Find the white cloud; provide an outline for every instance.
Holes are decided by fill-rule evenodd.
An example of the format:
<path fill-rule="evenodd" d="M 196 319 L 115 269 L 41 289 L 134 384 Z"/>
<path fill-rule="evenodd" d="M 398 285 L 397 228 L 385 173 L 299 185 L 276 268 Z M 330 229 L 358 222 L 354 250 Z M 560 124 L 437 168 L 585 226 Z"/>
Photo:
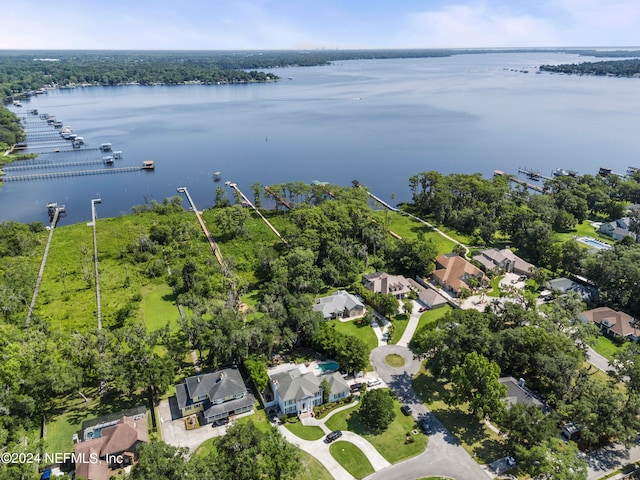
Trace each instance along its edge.
<path fill-rule="evenodd" d="M 482 4 L 472 5 L 458 5 L 445 6 L 442 10 L 420 12 L 410 18 L 405 37 L 410 46 L 423 47 L 465 47 L 469 48 L 498 47 L 556 46 L 561 39 L 550 23 L 545 19 L 535 17 L 529 14 L 517 14 L 499 10 L 491 10 Z"/>

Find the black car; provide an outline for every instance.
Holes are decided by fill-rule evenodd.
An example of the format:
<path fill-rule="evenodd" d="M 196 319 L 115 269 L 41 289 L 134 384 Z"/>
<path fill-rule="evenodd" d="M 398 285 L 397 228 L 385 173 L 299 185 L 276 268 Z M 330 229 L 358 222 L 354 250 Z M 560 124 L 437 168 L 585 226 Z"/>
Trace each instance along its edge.
<path fill-rule="evenodd" d="M 336 430 L 331 432 L 326 436 L 326 439 L 327 443 L 330 443 L 339 438 L 342 436 L 342 432 L 340 430 Z"/>
<path fill-rule="evenodd" d="M 430 435 L 433 433 L 433 429 L 429 423 L 426 419 L 422 419 L 419 423 L 420 427 L 425 434 Z"/>
<path fill-rule="evenodd" d="M 412 414 L 412 411 L 410 406 L 406 404 L 405 404 L 401 406 L 401 410 L 403 414 L 408 416 Z"/>
<path fill-rule="evenodd" d="M 363 383 L 355 383 L 350 386 L 350 388 L 351 392 L 355 392 L 360 391 L 363 387 Z"/>
<path fill-rule="evenodd" d="M 227 417 L 225 418 L 219 419 L 215 421 L 212 423 L 212 427 L 216 427 L 228 424 L 229 422 L 229 418 Z"/>

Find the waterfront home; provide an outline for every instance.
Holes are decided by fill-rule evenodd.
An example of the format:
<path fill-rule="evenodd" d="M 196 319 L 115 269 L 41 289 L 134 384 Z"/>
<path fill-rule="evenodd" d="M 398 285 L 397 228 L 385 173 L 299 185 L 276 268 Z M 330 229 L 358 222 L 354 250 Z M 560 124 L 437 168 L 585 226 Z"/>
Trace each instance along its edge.
<path fill-rule="evenodd" d="M 201 425 L 228 418 L 239 414 L 253 411 L 255 399 L 246 386 L 242 376 L 237 368 L 233 367 L 206 374 L 200 374 L 186 379 L 183 383 L 176 385 L 176 396 L 178 407 L 183 417 L 198 413 Z"/>
<path fill-rule="evenodd" d="M 342 289 L 329 296 L 319 298 L 313 308 L 313 310 L 321 313 L 325 319 L 347 318 L 360 317 L 365 314 L 365 305 L 355 296 Z"/>
<path fill-rule="evenodd" d="M 455 253 L 439 255 L 435 260 L 436 268 L 432 275 L 432 280 L 437 284 L 441 286 L 451 294 L 455 296 L 459 295 L 463 289 L 474 291 L 474 284 L 477 286 L 484 286 L 489 283 L 488 279 L 481 270 Z"/>
<path fill-rule="evenodd" d="M 616 240 L 620 240 L 627 236 L 628 236 L 636 240 L 636 234 L 629 230 L 630 224 L 630 217 L 624 217 L 613 221 L 604 223 L 599 227 L 598 231 L 603 234 L 608 236 Z"/>

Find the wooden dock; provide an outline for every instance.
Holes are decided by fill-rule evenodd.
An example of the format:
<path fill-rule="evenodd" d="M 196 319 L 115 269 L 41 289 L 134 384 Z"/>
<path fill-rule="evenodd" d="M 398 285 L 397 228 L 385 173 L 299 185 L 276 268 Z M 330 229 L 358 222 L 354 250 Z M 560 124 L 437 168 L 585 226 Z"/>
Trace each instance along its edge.
<path fill-rule="evenodd" d="M 15 166 L 12 164 L 4 168 L 5 172 L 10 172 L 15 171 L 35 169 L 48 168 L 60 168 L 82 166 L 97 164 L 102 164 L 105 162 L 101 160 L 90 160 L 75 162 L 66 162 L 58 163 L 47 161 L 45 164 L 44 162 L 38 163 L 27 163 L 20 165 Z"/>
<path fill-rule="evenodd" d="M 106 168 L 98 170 L 82 170 L 62 172 L 51 172 L 39 174 L 15 175 L 2 177 L 4 181 L 23 181 L 68 177 L 106 174 L 131 172 L 147 170 L 140 166 L 130 166 L 128 167 L 122 167 Z"/>
<path fill-rule="evenodd" d="M 224 262 L 222 257 L 221 252 L 218 246 L 203 220 L 201 215 L 196 206 L 186 187 L 178 187 L 177 190 L 180 193 L 184 193 L 189 203 L 191 208 L 194 212 L 199 223 L 209 243 L 211 249 L 217 260 L 222 267 L 224 267 Z"/>
<path fill-rule="evenodd" d="M 286 200 L 281 198 L 281 197 L 271 190 L 269 186 L 264 186 L 264 190 L 274 197 L 276 201 L 280 203 L 288 209 L 290 210 L 291 208 L 289 204 Z"/>
<path fill-rule="evenodd" d="M 45 248 L 43 255 L 32 298 L 28 311 L 24 326 L 25 330 L 29 328 L 31 319 L 38 295 L 49 251 L 50 246 L 55 228 L 59 219 L 60 215 L 66 211 L 64 205 L 60 206 L 54 203 L 48 205 L 50 214 L 53 213 L 50 226 L 48 239 Z"/>
<path fill-rule="evenodd" d="M 226 182 L 226 185 L 236 190 L 246 203 L 248 205 L 254 210 L 267 225 L 282 242 L 288 245 L 288 242 L 281 235 L 277 230 L 264 216 L 253 204 L 242 192 L 235 183 L 230 182 Z"/>
<path fill-rule="evenodd" d="M 517 183 L 540 193 L 544 193 L 544 189 L 538 185 L 532 184 L 518 178 L 514 175 L 510 174 L 506 174 L 506 173 L 499 170 L 495 170 L 494 173 L 495 176 L 504 176 L 508 178 L 512 182 Z"/>
<path fill-rule="evenodd" d="M 545 180 L 551 180 L 552 178 L 544 175 L 540 173 L 540 172 L 536 170 L 529 169 L 525 168 L 518 168 L 518 173 L 526 175 L 529 178 L 533 180 L 538 180 L 542 179 Z"/>

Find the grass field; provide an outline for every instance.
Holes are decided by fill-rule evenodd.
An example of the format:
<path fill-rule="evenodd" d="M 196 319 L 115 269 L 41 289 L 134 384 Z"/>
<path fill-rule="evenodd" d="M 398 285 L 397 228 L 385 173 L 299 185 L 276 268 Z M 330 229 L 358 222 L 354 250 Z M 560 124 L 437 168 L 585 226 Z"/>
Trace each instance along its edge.
<path fill-rule="evenodd" d="M 375 472 L 372 465 L 362 451 L 357 447 L 349 442 L 343 441 L 336 441 L 330 445 L 330 453 L 352 476 L 358 479 L 365 477 Z"/>
<path fill-rule="evenodd" d="M 438 253 L 438 254 L 449 253 L 453 250 L 455 244 L 438 233 L 426 225 L 400 213 L 384 211 L 374 211 L 373 216 L 381 223 L 387 226 L 387 229 L 392 231 L 403 238 L 413 239 L 417 238 L 419 233 L 423 233 L 425 241 L 432 241 Z M 446 231 L 446 233 L 452 237 L 457 239 L 463 243 L 467 243 L 469 239 L 460 235 L 455 232 Z M 441 231 L 445 231 L 442 227 Z"/>
<path fill-rule="evenodd" d="M 428 325 L 435 327 L 438 321 L 448 313 L 453 308 L 447 304 L 442 307 L 432 310 L 428 310 L 421 315 L 416 331 L 420 330 L 423 326 Z"/>
<path fill-rule="evenodd" d="M 405 362 L 403 357 L 400 355 L 394 354 L 390 354 L 385 357 L 385 362 L 392 367 L 397 368 L 404 366 Z"/>
<path fill-rule="evenodd" d="M 595 344 L 590 345 L 595 351 L 609 360 L 613 359 L 613 354 L 625 348 L 625 345 L 620 346 L 613 341 L 609 338 L 603 335 L 598 335 L 597 339 Z"/>
<path fill-rule="evenodd" d="M 378 340 L 370 324 L 363 323 L 359 324 L 355 321 L 344 322 L 337 320 L 333 320 L 331 325 L 340 333 L 354 336 L 360 338 L 367 346 L 369 353 L 378 346 Z"/>
<path fill-rule="evenodd" d="M 442 422 L 449 432 L 456 436 L 466 451 L 470 453 L 479 464 L 487 464 L 507 454 L 505 440 L 494 432 L 486 427 L 484 423 L 475 417 L 470 415 L 465 407 L 449 406 L 444 400 L 446 386 L 437 381 L 423 366 L 413 382 L 414 389 L 419 397 L 438 419 Z"/>
<path fill-rule="evenodd" d="M 395 419 L 385 431 L 379 434 L 374 434 L 364 425 L 360 421 L 357 411 L 359 407 L 355 407 L 336 413 L 326 422 L 326 426 L 332 430 L 346 430 L 354 432 L 368 440 L 385 459 L 392 463 L 397 463 L 419 454 L 426 448 L 427 439 L 424 434 L 413 435 L 409 432 L 418 429 L 414 417 L 403 415 L 400 410 L 401 404 L 398 400 L 394 400 Z M 407 433 L 414 439 L 414 443 L 406 443 Z"/>
<path fill-rule="evenodd" d="M 333 476 L 329 472 L 320 462 L 311 455 L 299 448 L 298 453 L 300 456 L 300 462 L 302 467 L 301 471 L 295 480 L 333 480 Z"/>
<path fill-rule="evenodd" d="M 316 426 L 306 426 L 299 422 L 293 423 L 286 423 L 285 427 L 297 436 L 303 439 L 312 441 L 320 439 L 324 436 L 324 432 L 320 427 Z"/>
<path fill-rule="evenodd" d="M 396 344 L 400 339 L 404 333 L 409 322 L 409 316 L 405 314 L 398 314 L 394 316 L 392 321 L 393 327 L 393 334 L 387 343 L 391 344 Z"/>

